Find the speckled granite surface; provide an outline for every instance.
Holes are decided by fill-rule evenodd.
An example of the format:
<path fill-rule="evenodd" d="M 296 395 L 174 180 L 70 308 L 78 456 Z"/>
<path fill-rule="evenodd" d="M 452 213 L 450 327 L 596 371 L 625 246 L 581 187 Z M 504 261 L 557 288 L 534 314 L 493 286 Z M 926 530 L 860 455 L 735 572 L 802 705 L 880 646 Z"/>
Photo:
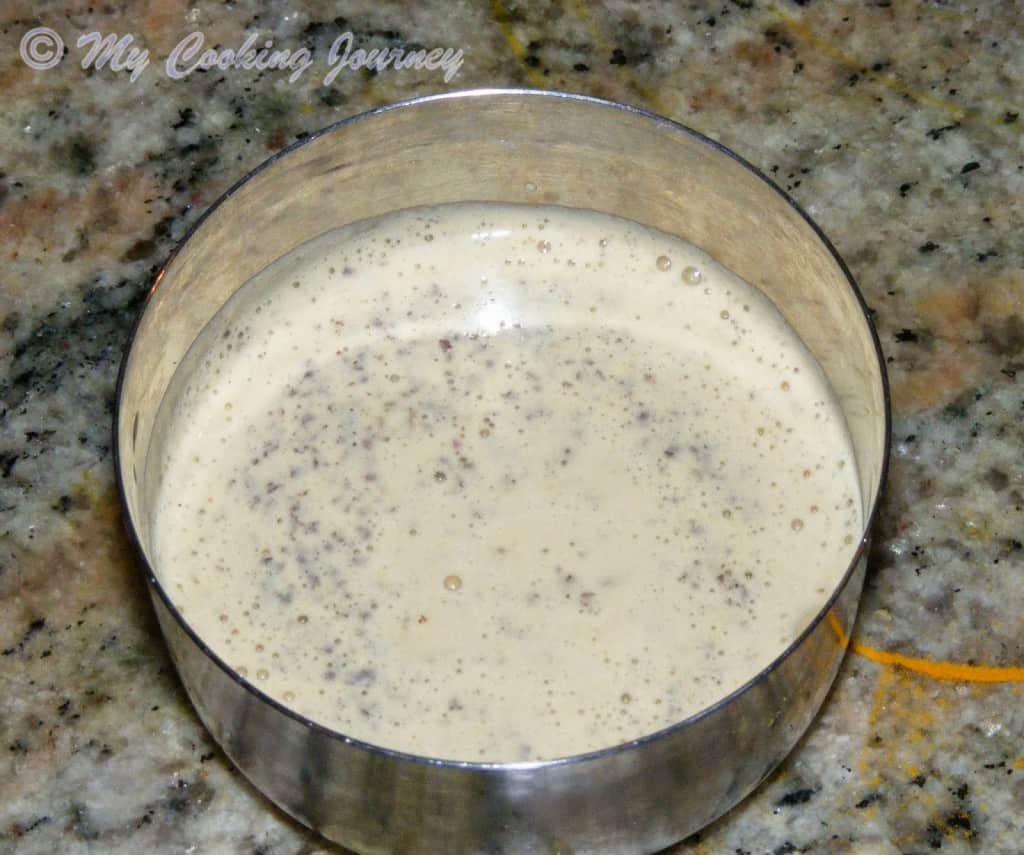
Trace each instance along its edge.
<path fill-rule="evenodd" d="M 235 773 L 198 724 L 171 670 L 121 528 L 112 482 L 110 423 L 115 375 L 127 333 L 153 270 L 196 216 L 241 174 L 305 132 L 398 97 L 477 85 L 535 85 L 597 94 L 651 107 L 717 138 L 766 170 L 815 216 L 847 260 L 874 309 L 891 373 L 895 411 L 893 467 L 855 642 L 824 712 L 796 752 L 758 793 L 676 852 L 1019 852 L 1024 850 L 1024 708 L 1019 671 L 969 671 L 954 680 L 945 666 L 906 669 L 878 662 L 882 650 L 922 659 L 1009 668 L 1024 665 L 1024 277 L 1022 270 L 1024 51 L 1018 4 L 899 0 L 872 2 L 727 0 L 715 4 L 638 2 L 318 3 L 8 0 L 0 11 L 0 725 L 0 850 L 23 852 L 312 852 L 327 845 L 274 810 Z M 184 35 L 199 28 L 211 43 L 238 45 L 255 30 L 284 47 L 313 49 L 314 65 L 293 84 L 280 72 L 210 72 L 169 80 L 161 62 Z M 413 43 L 464 48 L 464 65 L 447 85 L 440 71 L 343 72 L 325 88 L 326 48 L 345 29 L 364 47 Z M 124 72 L 82 70 L 75 38 L 93 30 L 133 35 L 155 58 L 134 84 Z M 54 28 L 70 46 L 63 63 L 48 71 L 31 70 L 18 55 L 22 35 L 39 24 Z M 984 674 L 1018 679 L 986 684 L 970 678 Z"/>

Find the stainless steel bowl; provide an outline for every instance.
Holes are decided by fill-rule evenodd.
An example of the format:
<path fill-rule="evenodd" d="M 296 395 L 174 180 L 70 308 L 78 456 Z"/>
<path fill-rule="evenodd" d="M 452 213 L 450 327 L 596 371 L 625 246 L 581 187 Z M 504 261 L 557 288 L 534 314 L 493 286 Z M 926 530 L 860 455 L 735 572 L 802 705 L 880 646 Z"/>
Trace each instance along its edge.
<path fill-rule="evenodd" d="M 146 574 L 155 609 L 182 681 L 202 720 L 238 768 L 278 806 L 325 836 L 361 852 L 482 852 L 653 851 L 679 840 L 723 814 L 756 787 L 790 751 L 824 700 L 844 654 L 862 585 L 867 538 L 809 629 L 756 678 L 703 712 L 662 731 L 620 746 L 556 761 L 500 764 L 438 761 L 359 742 L 295 714 L 243 679 L 206 646 L 174 607 L 153 571 L 148 548 L 155 485 L 154 466 L 166 427 L 160 408 L 175 369 L 204 326 L 237 288 L 270 263 L 312 237 L 354 221 L 406 207 L 469 200 L 556 204 L 616 214 L 688 239 L 768 295 L 817 357 L 838 396 L 852 437 L 868 528 L 874 519 L 887 463 L 890 410 L 881 351 L 863 300 L 844 265 L 819 229 L 767 178 L 724 148 L 682 126 L 638 110 L 582 96 L 532 91 L 488 90 L 417 99 L 346 120 L 273 157 L 234 187 L 199 220 L 155 280 L 122 366 L 115 424 L 117 477 L 127 523 Z"/>

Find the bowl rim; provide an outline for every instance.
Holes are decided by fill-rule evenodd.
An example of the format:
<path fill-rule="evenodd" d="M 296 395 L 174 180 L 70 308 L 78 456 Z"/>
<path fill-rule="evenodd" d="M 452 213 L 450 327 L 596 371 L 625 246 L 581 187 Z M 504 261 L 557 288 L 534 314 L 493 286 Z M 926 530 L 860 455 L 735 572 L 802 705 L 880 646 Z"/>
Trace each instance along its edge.
<path fill-rule="evenodd" d="M 184 633 L 200 652 L 243 690 L 281 714 L 327 738 L 373 754 L 429 766 L 487 773 L 545 770 L 603 760 L 672 736 L 711 716 L 768 678 L 818 627 L 832 609 L 869 548 L 871 532 L 875 526 L 888 476 L 892 430 L 890 390 L 883 349 L 868 305 L 848 267 L 824 232 L 803 208 L 767 174 L 719 142 L 687 126 L 646 109 L 606 99 L 567 91 L 509 87 L 485 87 L 459 90 L 404 99 L 349 116 L 316 131 L 278 151 L 242 176 L 205 209 L 172 249 L 147 290 L 125 344 L 116 382 L 112 442 L 116 485 L 123 524 L 151 589 Z M 454 760 L 410 753 L 354 738 L 300 714 L 246 680 L 213 651 L 176 608 L 153 569 L 140 540 L 127 501 L 125 473 L 120 454 L 120 424 L 124 388 L 131 357 L 137 345 L 139 328 L 159 285 L 181 251 L 214 212 L 231 199 L 240 189 L 291 152 L 353 124 L 390 111 L 413 108 L 428 103 L 490 97 L 565 100 L 582 103 L 649 121 L 673 133 L 686 135 L 738 164 L 770 187 L 810 228 L 840 269 L 860 308 L 874 347 L 875 363 L 871 370 L 881 379 L 884 434 L 877 489 L 864 519 L 862 536 L 847 568 L 807 627 L 768 664 L 747 681 L 712 704 L 679 721 L 629 741 L 586 752 L 542 760 L 509 762 Z M 853 628 L 839 639 L 845 654 Z"/>

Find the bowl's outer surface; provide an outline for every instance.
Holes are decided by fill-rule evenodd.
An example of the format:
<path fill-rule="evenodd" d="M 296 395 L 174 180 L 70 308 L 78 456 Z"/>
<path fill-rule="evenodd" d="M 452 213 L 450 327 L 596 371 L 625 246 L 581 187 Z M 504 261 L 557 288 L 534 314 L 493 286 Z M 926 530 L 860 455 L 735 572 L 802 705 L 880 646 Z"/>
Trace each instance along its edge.
<path fill-rule="evenodd" d="M 277 156 L 239 183 L 200 220 L 157 277 L 122 367 L 115 425 L 118 482 L 130 532 L 145 566 L 158 617 L 179 674 L 203 722 L 242 772 L 280 807 L 326 836 L 361 852 L 485 852 L 654 851 L 681 839 L 727 811 L 762 781 L 796 743 L 821 705 L 841 663 L 862 586 L 868 529 L 852 564 L 808 630 L 764 672 L 713 707 L 673 727 L 623 746 L 559 761 L 530 764 L 468 764 L 412 757 L 351 740 L 292 713 L 240 678 L 206 647 L 176 610 L 152 570 L 147 552 L 159 453 L 167 427 L 165 397 L 175 369 L 204 325 L 236 289 L 271 262 L 306 240 L 353 221 L 409 206 L 471 200 L 554 204 L 591 208 L 638 221 L 690 240 L 770 296 L 823 366 L 842 406 L 854 445 L 867 523 L 873 521 L 888 459 L 889 415 L 886 379 L 878 341 L 853 280 L 823 235 L 772 183 L 725 149 L 669 121 L 612 103 L 558 93 L 490 90 L 419 99 L 348 120 Z"/>

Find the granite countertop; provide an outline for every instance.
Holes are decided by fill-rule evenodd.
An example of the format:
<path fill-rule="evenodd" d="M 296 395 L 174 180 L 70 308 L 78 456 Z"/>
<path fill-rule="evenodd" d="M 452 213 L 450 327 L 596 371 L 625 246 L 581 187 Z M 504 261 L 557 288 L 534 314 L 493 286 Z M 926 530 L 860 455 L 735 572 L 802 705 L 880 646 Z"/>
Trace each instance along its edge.
<path fill-rule="evenodd" d="M 201 851 L 290 853 L 334 850 L 275 810 L 236 773 L 201 727 L 172 671 L 121 524 L 113 483 L 110 430 L 116 372 L 132 320 L 155 269 L 191 223 L 228 186 L 269 155 L 310 131 L 371 107 L 407 96 L 479 85 L 525 85 L 581 91 L 652 108 L 720 140 L 765 170 L 817 219 L 850 265 L 875 315 L 890 373 L 895 411 L 892 470 L 853 645 L 822 714 L 796 751 L 754 795 L 674 853 L 1024 851 L 1024 303 L 1023 43 L 1015 3 L 906 0 L 863 2 L 724 0 L 715 4 L 554 1 L 320 3 L 189 0 L 106 2 L 8 0 L 0 13 L 0 564 L 0 850 L 23 852 Z M 162 63 L 184 36 L 198 29 L 208 45 L 239 46 L 250 31 L 313 54 L 313 65 L 293 83 L 282 70 L 207 71 L 172 80 Z M 357 47 L 422 45 L 463 48 L 463 65 L 449 82 L 440 70 L 343 71 L 324 86 L 329 44 L 348 30 Z M 78 35 L 95 31 L 132 36 L 153 58 L 132 82 L 129 70 L 82 69 Z M 68 54 L 51 70 L 32 70 L 18 52 L 25 33 L 44 24 L 63 36 Z"/>

